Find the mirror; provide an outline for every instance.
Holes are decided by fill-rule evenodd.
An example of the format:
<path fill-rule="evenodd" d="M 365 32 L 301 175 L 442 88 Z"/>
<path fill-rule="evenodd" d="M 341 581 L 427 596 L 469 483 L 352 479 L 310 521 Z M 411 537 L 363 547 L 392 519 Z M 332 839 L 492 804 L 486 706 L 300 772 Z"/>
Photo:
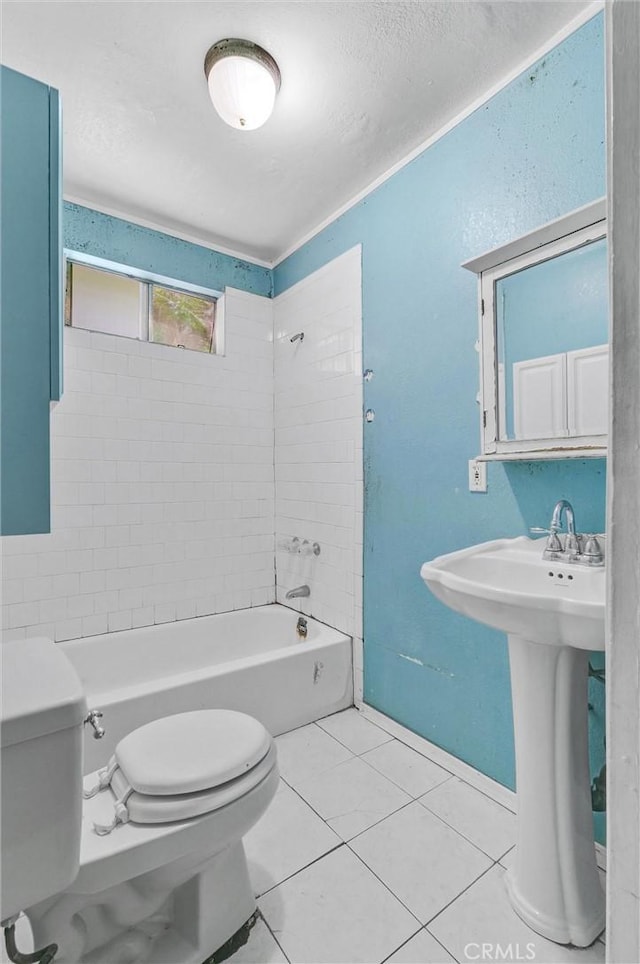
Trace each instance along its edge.
<path fill-rule="evenodd" d="M 605 434 L 607 429 L 608 307 L 607 250 L 606 237 L 496 280 L 494 296 L 497 352 L 498 396 L 498 435 L 500 439 L 531 439 Z"/>
<path fill-rule="evenodd" d="M 562 457 L 573 454 L 604 455 L 608 422 L 608 273 L 606 227 L 603 202 L 597 202 L 464 265 L 480 275 L 480 323 L 481 388 L 483 455 L 502 457 L 530 456 L 536 451 Z"/>

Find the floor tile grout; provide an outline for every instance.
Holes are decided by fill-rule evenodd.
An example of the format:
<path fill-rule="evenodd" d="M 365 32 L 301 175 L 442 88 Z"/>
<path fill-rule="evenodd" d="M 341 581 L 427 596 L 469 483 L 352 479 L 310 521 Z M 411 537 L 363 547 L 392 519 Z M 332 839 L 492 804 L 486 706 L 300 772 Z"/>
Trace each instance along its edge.
<path fill-rule="evenodd" d="M 392 739 L 396 738 L 382 727 L 370 720 L 363 714 L 361 712 L 359 708 L 353 704 L 352 706 L 345 709 L 321 718 L 318 720 L 314 721 L 316 725 L 320 726 L 320 728 L 325 729 L 321 725 L 322 721 L 336 717 L 353 709 L 357 713 L 359 718 L 378 730 L 382 733 L 384 733 Z"/>
<path fill-rule="evenodd" d="M 443 785 L 451 779 L 452 774 L 440 767 L 447 776 L 440 782 L 435 784 L 427 790 L 414 797 L 406 788 L 402 786 L 363 757 L 372 750 L 368 750 L 357 757 L 372 769 L 408 795 L 413 797 L 414 800 L 418 800 L 432 791 Z M 400 745 L 407 746 L 394 738 L 379 746 L 386 746 L 391 742 L 396 742 Z M 377 746 L 371 749 L 379 749 Z M 436 763 L 432 765 L 438 766 Z M 427 759 L 425 756 L 423 759 Z"/>
<path fill-rule="evenodd" d="M 431 924 L 466 892 L 491 871 L 492 871 L 498 862 L 496 860 L 491 866 L 487 868 L 465 887 L 430 919 L 423 925 L 426 930 L 429 926 Z M 441 945 L 447 949 L 448 953 L 451 953 L 445 945 Z M 432 934 L 436 940 L 435 935 Z"/>
<path fill-rule="evenodd" d="M 381 818 L 373 824 L 366 828 L 347 840 L 342 840 L 342 845 L 346 845 L 352 854 L 358 858 L 362 864 L 366 867 L 369 872 L 373 874 L 376 878 L 388 891 L 421 925 L 420 929 L 426 928 L 428 923 L 429 923 L 433 920 L 448 907 L 471 886 L 498 863 L 498 860 L 484 851 L 470 840 L 458 830 L 442 818 L 420 802 L 420 797 L 411 798 L 408 802 Z M 393 815 L 398 813 L 407 807 L 417 802 L 435 818 L 455 833 L 462 839 L 489 860 L 492 861 L 491 865 L 487 868 L 464 888 L 444 907 L 426 923 L 422 924 L 419 920 L 400 898 L 375 872 L 353 849 L 350 845 L 350 843 L 366 833 Z M 313 807 L 296 788 L 296 787 L 287 782 L 286 778 L 281 777 L 284 783 L 308 806 L 329 829 L 333 830 L 333 829 L 327 820 L 313 808 Z M 340 845 L 337 845 L 336 847 L 312 861 L 307 867 L 321 860 L 330 853 L 338 849 Z M 449 773 L 449 776 L 441 783 L 430 789 L 436 789 L 438 786 L 442 786 L 454 775 Z M 367 764 L 376 772 L 377 772 L 386 779 L 390 779 L 383 774 L 370 764 Z M 297 875 L 297 873 L 306 868 L 302 868 L 285 879 L 290 880 Z M 348 747 L 344 747 L 352 753 L 352 757 L 360 758 L 360 755 L 354 753 Z M 318 727 L 327 735 L 330 736 L 339 743 L 341 742 L 333 737 L 331 733 L 326 733 L 322 727 Z M 379 744 L 382 746 L 397 739 L 396 737 L 391 736 L 390 740 L 383 744 Z M 270 892 L 280 885 L 278 884 L 268 890 L 265 894 Z M 402 790 L 403 788 L 396 784 L 391 780 L 388 781 Z M 336 767 L 332 767 L 327 771 L 323 771 L 326 773 L 335 768 Z M 424 796 L 431 792 L 430 790 L 420 796 Z M 507 809 L 503 807 L 506 813 L 511 813 Z M 425 759 L 429 759 L 421 754 L 420 754 Z M 508 848 L 505 853 L 508 851 L 513 848 Z M 403 742 L 398 740 L 397 742 L 401 743 Z M 338 766 L 342 764 L 337 764 L 334 766 Z M 315 725 L 318 726 L 317 720 Z M 339 745 L 345 746 L 343 743 Z M 408 747 L 409 749 L 413 749 L 412 747 Z M 345 763 L 349 761 L 341 761 Z M 448 949 L 446 953 L 450 953 Z M 434 765 L 439 766 L 439 765 L 434 763 Z M 284 884 L 284 881 L 279 882 Z M 407 746 L 407 744 L 403 744 L 402 745 Z M 428 761 L 433 763 L 435 761 Z M 466 781 L 462 781 L 461 782 L 466 783 Z M 471 787 L 475 790 L 477 788 Z M 370 751 L 366 750 L 365 753 Z M 440 769 L 444 770 L 441 766 Z M 450 772 L 445 770 L 446 773 Z M 368 761 L 362 761 L 366 763 Z M 412 795 L 408 794 L 406 795 L 410 796 Z M 483 796 L 487 796 L 484 793 Z M 488 796 L 487 799 L 491 799 Z M 434 939 L 438 939 L 434 937 Z"/>
<path fill-rule="evenodd" d="M 434 759 L 425 752 L 412 745 L 383 727 L 369 719 L 367 715 L 363 714 L 364 719 L 386 732 L 401 744 L 411 749 L 425 759 L 444 770 L 457 779 L 469 786 L 509 812 L 517 816 L 516 811 L 502 803 L 485 790 L 481 790 L 472 783 L 453 771 L 448 770 L 446 766 Z"/>
<path fill-rule="evenodd" d="M 511 851 L 515 849 L 516 843 L 514 843 L 503 853 L 501 855 L 498 859 L 497 857 L 497 862 L 502 866 L 503 866 L 505 870 L 508 869 L 505 865 L 501 863 L 501 862 L 507 854 L 511 853 Z"/>
<path fill-rule="evenodd" d="M 343 839 L 331 825 L 313 806 L 294 785 L 288 782 L 285 777 L 280 776 L 283 781 L 326 825 L 327 827 L 341 839 L 344 844 L 349 841 Z M 399 807 L 391 811 L 369 826 L 360 831 L 352 837 L 348 838 L 350 840 L 354 839 L 373 827 L 376 826 L 386 818 L 410 805 L 412 803 L 417 802 L 417 798 L 413 799 L 410 795 L 403 791 L 410 799 Z M 318 775 L 318 778 L 327 774 L 332 770 L 350 761 L 343 761 Z M 370 768 L 379 775 L 384 777 L 385 776 L 374 769 L 376 768 Z M 403 789 L 389 780 L 391 784 L 401 790 Z"/>
<path fill-rule="evenodd" d="M 367 865 L 363 858 L 354 851 L 347 843 L 347 846 L 352 855 L 358 859 L 359 861 L 366 869 L 370 873 L 377 879 L 394 898 L 417 922 L 420 926 L 420 930 L 425 926 L 419 919 L 414 912 L 410 910 L 404 902 L 391 888 L 385 881 L 381 879 L 373 869 Z"/>
<path fill-rule="evenodd" d="M 488 853 L 444 817 L 430 809 L 425 799 L 434 791 L 448 783 L 452 777 L 501 808 L 504 813 L 513 815 L 513 811 L 487 793 L 448 770 L 439 763 L 393 734 L 369 720 L 363 715 L 365 721 L 387 735 L 388 739 L 377 745 L 357 752 L 315 721 L 311 724 L 349 753 L 349 757 L 316 775 L 305 778 L 310 781 L 321 779 L 337 767 L 354 759 L 362 759 L 367 766 L 390 784 L 405 794 L 410 799 L 347 839 L 342 839 L 328 820 L 324 818 L 293 784 L 283 777 L 282 781 L 337 838 L 335 845 L 260 894 L 261 899 L 343 847 L 347 848 L 362 866 L 410 916 L 418 926 L 392 953 L 387 955 L 379 964 L 384 964 L 423 931 L 434 941 L 454 960 L 454 956 L 447 946 L 429 929 L 453 904 L 497 867 L 503 875 L 507 869 L 500 862 L 513 850 L 515 843 L 510 844 L 497 858 Z M 394 891 L 353 848 L 352 843 L 371 830 L 408 807 L 413 803 L 419 803 L 424 810 L 489 861 L 489 865 L 423 924 L 416 915 Z M 443 780 L 416 796 L 411 793 L 381 770 L 364 758 L 367 754 L 396 742 L 410 750 L 446 774 Z M 286 960 L 290 960 L 271 927 L 260 911 L 266 926 Z M 600 937 L 596 940 L 604 946 Z"/>
<path fill-rule="evenodd" d="M 481 852 L 485 854 L 489 859 L 493 860 L 495 859 L 491 855 L 487 854 L 458 830 L 432 811 L 425 805 L 421 803 L 421 798 L 439 787 L 441 787 L 450 780 L 453 775 L 448 772 L 450 771 L 443 771 L 450 774 L 442 781 L 415 797 L 403 787 L 367 761 L 362 759 L 362 755 L 354 754 L 351 750 L 352 754 L 352 758 L 360 759 L 372 770 L 408 796 L 410 800 L 403 804 L 395 810 L 392 811 L 371 825 L 349 839 L 349 840 L 354 839 L 363 833 L 375 826 L 383 820 L 407 806 L 413 802 L 418 802 L 444 823 L 460 836 Z M 297 794 L 312 810 L 329 828 L 333 830 L 330 824 L 312 805 L 292 783 L 288 782 L 285 777 L 281 775 L 281 778 L 285 784 Z M 309 777 L 309 779 L 319 779 L 338 767 L 350 762 L 349 760 L 344 760 L 319 774 L 315 777 Z M 387 743 L 394 742 L 402 743 L 395 738 L 395 737 L 392 737 Z M 370 752 L 370 750 L 362 751 L 365 753 Z M 377 747 L 373 747 L 372 749 L 377 749 Z M 440 769 L 445 770 L 441 766 Z M 433 765 L 438 766 L 438 763 Z M 380 745 L 387 745 L 386 743 Z M 332 734 L 326 734 L 330 736 Z M 400 744 L 406 746 L 406 744 Z M 344 748 L 348 749 L 350 748 L 346 747 Z M 413 748 L 409 747 L 407 748 L 411 749 Z M 422 758 L 426 759 L 428 758 L 424 757 Z"/>
<path fill-rule="evenodd" d="M 282 884 L 290 880 L 298 874 L 312 866 L 320 861 L 325 857 L 346 845 L 346 842 L 341 840 L 333 847 L 317 857 L 313 859 L 306 864 L 276 883 L 271 887 L 257 895 L 255 899 L 259 900 L 268 894 L 269 894 Z"/>
<path fill-rule="evenodd" d="M 449 774 L 453 778 L 459 781 L 501 808 L 511 815 L 517 816 L 516 812 L 503 804 L 489 794 L 475 786 L 464 778 L 448 770 L 439 763 L 409 744 L 404 742 L 399 737 L 394 737 L 395 740 L 405 746 L 417 753 L 422 757 Z M 428 793 L 432 791 L 425 791 Z M 436 789 L 437 787 L 431 788 Z"/>
<path fill-rule="evenodd" d="M 425 753 L 405 742 L 399 737 L 392 734 L 388 731 L 379 726 L 363 714 L 362 718 L 372 725 L 377 727 L 390 736 L 391 740 L 379 745 L 382 746 L 391 741 L 395 741 L 416 753 L 421 757 L 459 781 L 477 792 L 509 813 L 516 815 L 516 812 L 497 800 L 488 793 L 478 788 L 462 777 L 448 770 L 440 763 L 439 763 Z M 438 784 L 424 793 L 431 793 L 431 789 L 435 789 L 442 784 Z M 367 750 L 360 754 L 356 754 L 361 756 L 371 750 Z M 376 747 L 370 749 L 376 749 Z"/>
<path fill-rule="evenodd" d="M 428 933 L 431 938 L 437 942 L 440 947 L 449 955 L 456 964 L 461 964 L 454 956 L 438 938 L 429 930 L 426 924 L 423 929 Z"/>
<path fill-rule="evenodd" d="M 498 862 L 502 857 L 497 858 L 485 851 L 480 846 L 465 835 L 462 831 L 455 827 L 443 817 L 433 811 L 422 802 L 422 797 L 415 802 L 420 803 L 427 811 L 456 833 L 477 850 L 493 862 Z M 514 842 L 501 856 L 510 851 L 515 844 Z"/>
<path fill-rule="evenodd" d="M 405 803 L 381 817 L 373 823 L 346 840 L 338 835 L 329 822 L 319 813 L 293 785 L 287 783 L 287 786 L 295 792 L 298 796 L 325 824 L 335 834 L 340 838 L 341 842 L 347 844 L 351 841 L 359 837 L 389 817 L 399 812 L 417 801 L 416 799 L 410 799 Z"/>
<path fill-rule="evenodd" d="M 443 820 L 440 821 L 458 835 L 482 854 L 492 861 L 492 864 L 461 891 L 427 923 L 423 924 L 401 899 L 378 875 L 350 845 L 352 841 L 357 839 L 369 830 L 378 825 L 384 820 L 393 815 L 398 813 L 412 804 L 418 802 L 416 799 L 412 799 L 367 828 L 347 840 L 343 840 L 329 851 L 328 851 L 276 884 L 271 888 L 259 896 L 262 897 L 276 889 L 281 884 L 293 878 L 302 871 L 323 859 L 331 853 L 338 849 L 342 846 L 346 846 L 350 851 L 366 868 L 391 894 L 420 924 L 420 929 L 425 928 L 427 924 L 452 903 L 474 883 L 494 866 L 498 861 L 471 843 L 461 834 Z M 303 802 L 307 804 L 310 808 L 329 829 L 333 829 L 330 825 L 305 799 L 294 787 L 287 783 L 286 779 L 281 777 L 288 787 L 294 791 Z M 436 814 L 432 814 L 436 819 L 440 819 Z"/>
<path fill-rule="evenodd" d="M 261 910 L 259 908 L 258 912 L 260 915 L 270 933 L 283 955 L 288 964 L 291 964 L 290 958 L 289 958 L 284 949 L 278 940 L 274 931 L 266 918 Z"/>
<path fill-rule="evenodd" d="M 424 930 L 424 926 L 421 926 L 418 930 L 407 938 L 403 943 L 399 945 L 388 955 L 383 960 L 380 964 L 385 964 L 392 957 L 408 943 L 420 934 Z"/>

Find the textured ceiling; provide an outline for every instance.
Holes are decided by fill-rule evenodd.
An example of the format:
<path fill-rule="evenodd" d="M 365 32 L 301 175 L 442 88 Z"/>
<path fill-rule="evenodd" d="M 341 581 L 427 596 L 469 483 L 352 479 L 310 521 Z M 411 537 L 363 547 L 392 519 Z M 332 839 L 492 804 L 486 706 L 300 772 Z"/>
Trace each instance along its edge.
<path fill-rule="evenodd" d="M 5 0 L 0 5 L 2 20 L 2 62 L 61 89 L 64 107 L 65 195 L 268 261 L 277 257 L 507 74 L 589 5 L 586 0 L 504 0 L 500 2 L 352 0 L 233 0 L 229 2 L 78 0 L 74 2 Z M 238 132 L 224 125 L 211 106 L 203 73 L 203 57 L 212 42 L 231 36 L 247 38 L 265 47 L 279 62 L 283 84 L 272 119 L 257 132 Z"/>

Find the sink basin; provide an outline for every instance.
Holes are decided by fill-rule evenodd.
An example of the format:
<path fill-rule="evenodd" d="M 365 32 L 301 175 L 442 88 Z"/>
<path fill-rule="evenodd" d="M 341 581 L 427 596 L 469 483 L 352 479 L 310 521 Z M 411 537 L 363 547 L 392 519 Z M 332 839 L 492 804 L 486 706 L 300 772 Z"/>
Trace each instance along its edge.
<path fill-rule="evenodd" d="M 450 608 L 508 634 L 508 641 L 515 739 L 518 829 L 515 860 L 504 878 L 513 909 L 534 931 L 558 943 L 587 947 L 597 938 L 605 923 L 605 900 L 598 874 L 593 836 L 588 747 L 588 683 L 589 651 L 604 649 L 605 569 L 542 559 L 545 541 L 522 537 L 488 542 L 433 559 L 422 566 L 420 575 L 433 593 Z"/>
<path fill-rule="evenodd" d="M 478 621 L 507 633 L 550 645 L 566 645 L 590 651 L 604 650 L 605 567 L 590 567 L 559 561 L 543 560 L 542 555 L 546 540 L 519 537 L 488 542 L 438 557 L 422 566 L 420 575 L 433 593 L 449 607 Z"/>

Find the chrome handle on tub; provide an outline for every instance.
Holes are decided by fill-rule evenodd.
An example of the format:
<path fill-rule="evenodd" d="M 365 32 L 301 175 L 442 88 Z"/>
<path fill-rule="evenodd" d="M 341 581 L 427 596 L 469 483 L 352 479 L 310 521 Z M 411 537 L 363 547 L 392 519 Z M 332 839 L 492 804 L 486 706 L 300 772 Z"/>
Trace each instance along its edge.
<path fill-rule="evenodd" d="M 105 734 L 105 730 L 97 721 L 103 717 L 103 713 L 98 710 L 90 710 L 83 722 L 85 725 L 90 724 L 94 730 L 93 737 L 97 740 L 102 738 Z"/>

